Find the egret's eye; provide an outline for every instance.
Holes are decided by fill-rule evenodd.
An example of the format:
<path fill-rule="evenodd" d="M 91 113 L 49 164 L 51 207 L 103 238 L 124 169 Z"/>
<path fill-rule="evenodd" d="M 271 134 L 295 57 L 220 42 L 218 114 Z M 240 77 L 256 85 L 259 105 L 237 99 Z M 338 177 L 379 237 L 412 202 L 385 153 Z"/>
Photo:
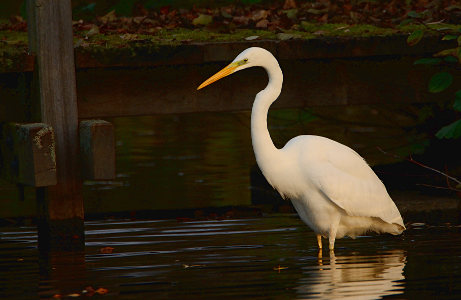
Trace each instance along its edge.
<path fill-rule="evenodd" d="M 243 61 L 246 63 L 247 61 L 248 63 L 248 59 L 246 57 Z"/>

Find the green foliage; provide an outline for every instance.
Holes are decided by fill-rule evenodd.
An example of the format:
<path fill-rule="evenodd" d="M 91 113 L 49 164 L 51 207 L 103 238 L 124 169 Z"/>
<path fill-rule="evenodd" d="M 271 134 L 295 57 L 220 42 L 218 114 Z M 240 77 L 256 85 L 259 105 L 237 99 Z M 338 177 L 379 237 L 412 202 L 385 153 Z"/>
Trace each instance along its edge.
<path fill-rule="evenodd" d="M 240 1 L 244 4 L 251 4 L 249 5 L 253 4 L 257 4 L 262 2 L 262 0 L 242 0 Z"/>
<path fill-rule="evenodd" d="M 455 139 L 461 137 L 461 119 L 460 119 L 440 129 L 436 134 L 436 136 L 440 139 L 444 138 L 451 139 Z"/>
<path fill-rule="evenodd" d="M 455 94 L 455 100 L 453 106 L 454 109 L 458 111 L 461 111 L 461 90 L 458 90 Z"/>
<path fill-rule="evenodd" d="M 442 61 L 442 59 L 438 58 L 421 58 L 423 59 L 416 60 L 414 63 L 414 65 L 436 65 L 441 63 Z"/>
<path fill-rule="evenodd" d="M 446 35 L 441 39 L 444 40 L 453 40 L 458 38 L 458 36 L 454 35 Z"/>
<path fill-rule="evenodd" d="M 414 11 L 410 11 L 407 15 L 408 17 L 413 18 L 420 18 L 421 16 L 422 15 Z"/>
<path fill-rule="evenodd" d="M 407 39 L 407 41 L 408 45 L 413 46 L 420 42 L 424 35 L 424 31 L 421 29 L 417 30 L 416 30 L 409 35 Z"/>
<path fill-rule="evenodd" d="M 431 78 L 428 85 L 428 91 L 432 93 L 437 93 L 441 92 L 447 88 L 451 85 L 453 81 L 453 77 L 450 73 L 446 72 L 439 72 L 435 74 L 431 77 Z"/>
<path fill-rule="evenodd" d="M 444 61 L 450 63 L 456 63 L 458 62 L 458 58 L 457 60 L 454 56 L 448 56 L 444 58 Z"/>
<path fill-rule="evenodd" d="M 115 10 L 116 14 L 120 16 L 130 16 L 132 13 L 134 5 L 137 0 L 119 0 L 117 4 L 113 7 L 113 10 Z"/>
<path fill-rule="evenodd" d="M 457 47 L 453 48 L 445 49 L 434 54 L 432 58 L 423 58 L 415 61 L 414 65 L 443 65 L 461 63 L 461 27 L 459 27 L 455 30 L 451 30 L 440 39 L 443 41 L 457 41 Z M 453 82 L 453 77 L 451 73 L 444 71 L 434 74 L 430 79 L 428 85 L 428 91 L 432 93 L 438 93 L 447 89 Z M 455 139 L 461 137 L 461 119 L 460 119 L 440 129 L 435 135 L 439 138 Z M 407 37 L 407 45 L 414 46 L 424 37 L 424 30 L 420 29 L 416 29 Z M 461 90 L 458 90 L 455 94 L 453 109 L 457 111 L 461 111 Z M 420 19 L 421 14 L 414 12 L 410 12 L 406 15 L 409 17 L 410 22 L 417 21 L 422 23 Z M 425 24 L 424 24 L 427 30 L 433 30 Z M 439 33 L 442 29 L 436 30 Z"/>

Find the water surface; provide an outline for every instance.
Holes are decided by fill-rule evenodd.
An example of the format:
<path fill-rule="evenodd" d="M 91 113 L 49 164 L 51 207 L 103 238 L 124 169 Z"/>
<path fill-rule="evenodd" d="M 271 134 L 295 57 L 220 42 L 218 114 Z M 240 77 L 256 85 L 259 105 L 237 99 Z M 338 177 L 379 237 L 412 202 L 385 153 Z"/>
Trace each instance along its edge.
<path fill-rule="evenodd" d="M 34 227 L 4 227 L 0 237 L 0 299 L 15 299 L 50 298 L 57 294 L 62 295 L 80 294 L 88 286 L 108 289 L 105 297 L 113 299 L 378 299 L 459 299 L 461 295 L 461 225 L 447 224 L 435 226 L 416 222 L 401 236 L 364 236 L 354 240 L 346 238 L 337 241 L 337 248 L 333 257 L 326 251 L 319 257 L 314 234 L 294 215 L 275 214 L 256 218 L 212 220 L 110 220 L 86 222 L 86 252 L 55 252 L 39 255 L 36 245 L 36 235 Z M 101 253 L 101 248 L 112 247 L 113 253 Z"/>

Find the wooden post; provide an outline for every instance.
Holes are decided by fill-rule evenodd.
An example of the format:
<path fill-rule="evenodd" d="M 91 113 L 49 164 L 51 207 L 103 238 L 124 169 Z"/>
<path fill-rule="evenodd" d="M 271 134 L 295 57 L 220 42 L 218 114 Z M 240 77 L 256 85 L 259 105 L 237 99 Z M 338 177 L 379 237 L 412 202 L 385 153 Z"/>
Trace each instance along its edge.
<path fill-rule="evenodd" d="M 82 191 L 82 183 L 79 167 L 79 152 L 78 119 L 73 42 L 71 0 L 27 0 L 28 20 L 28 28 L 30 48 L 36 55 L 36 66 L 35 70 L 38 80 L 36 96 L 40 102 L 40 121 L 49 125 L 54 129 L 55 136 L 56 152 L 57 184 L 51 187 L 37 189 L 37 198 L 39 210 L 39 219 L 38 226 L 40 247 L 65 247 L 79 245 L 81 248 L 84 244 L 84 230 L 83 226 L 84 214 Z"/>
<path fill-rule="evenodd" d="M 2 177 L 11 182 L 24 185 L 39 187 L 51 186 L 56 184 L 55 145 L 53 131 L 51 127 L 42 123 L 19 124 L 17 123 L 6 123 L 1 125 L 0 136 L 0 151 L 1 155 L 0 170 Z"/>
<path fill-rule="evenodd" d="M 109 180 L 115 178 L 115 141 L 113 125 L 109 122 L 102 120 L 86 120 L 80 122 L 79 130 L 80 132 L 80 150 L 82 161 L 82 171 L 84 179 L 91 180 Z"/>

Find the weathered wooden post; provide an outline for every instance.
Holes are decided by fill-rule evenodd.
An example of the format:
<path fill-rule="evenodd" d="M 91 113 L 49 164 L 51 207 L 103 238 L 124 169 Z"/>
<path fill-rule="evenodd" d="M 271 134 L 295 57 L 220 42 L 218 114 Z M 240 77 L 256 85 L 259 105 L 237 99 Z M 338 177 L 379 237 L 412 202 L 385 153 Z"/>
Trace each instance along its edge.
<path fill-rule="evenodd" d="M 40 121 L 52 127 L 54 131 L 55 139 L 56 167 L 57 185 L 37 189 L 39 243 L 40 247 L 55 247 L 84 246 L 84 230 L 83 225 L 84 215 L 81 172 L 79 168 L 79 150 L 78 117 L 73 44 L 71 0 L 27 0 L 29 45 L 32 52 L 36 54 L 35 77 L 37 81 L 34 85 L 36 89 L 35 93 L 36 100 L 40 102 Z"/>

